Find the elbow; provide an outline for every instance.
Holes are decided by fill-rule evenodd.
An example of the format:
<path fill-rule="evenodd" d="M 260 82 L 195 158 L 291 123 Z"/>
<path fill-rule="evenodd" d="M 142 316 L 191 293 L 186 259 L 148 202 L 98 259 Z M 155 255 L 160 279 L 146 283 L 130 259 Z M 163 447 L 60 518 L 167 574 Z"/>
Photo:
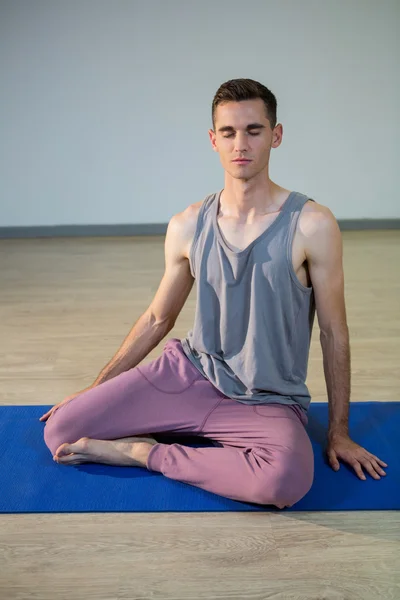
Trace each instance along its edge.
<path fill-rule="evenodd" d="M 332 326 L 334 325 L 324 326 L 325 327 L 320 326 L 320 338 L 321 342 L 330 339 L 335 338 L 333 339 L 348 340 L 349 338 L 349 331 L 348 327 L 346 323 L 338 325 Z"/>
<path fill-rule="evenodd" d="M 147 323 L 152 330 L 156 331 L 158 336 L 162 336 L 159 338 L 161 339 L 171 331 L 175 325 L 176 318 L 171 317 L 173 316 L 168 316 L 161 318 L 154 314 L 152 311 L 148 310 L 145 314 L 145 316 Z"/>

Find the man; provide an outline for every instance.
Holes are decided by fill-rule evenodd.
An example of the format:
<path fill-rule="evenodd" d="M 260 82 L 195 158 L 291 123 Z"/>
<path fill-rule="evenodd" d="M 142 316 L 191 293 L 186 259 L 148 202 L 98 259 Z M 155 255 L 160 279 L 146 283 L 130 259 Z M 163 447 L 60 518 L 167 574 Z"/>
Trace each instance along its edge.
<path fill-rule="evenodd" d="M 128 335 L 120 350 L 89 388 L 64 400 L 40 418 L 47 421 L 44 434 L 46 443 L 59 464 L 72 465 L 87 462 L 141 466 L 232 499 L 284 507 L 293 505 L 309 491 L 313 481 L 313 452 L 305 427 L 311 398 L 305 384 L 310 339 L 316 309 L 319 321 L 329 404 L 328 458 L 334 471 L 339 468 L 338 458 L 349 463 L 361 479 L 365 479 L 362 467 L 376 480 L 385 474 L 381 467 L 388 465 L 351 440 L 348 434 L 348 410 L 350 390 L 350 352 L 345 310 L 341 234 L 331 210 L 302 194 L 282 188 L 269 178 L 270 149 L 280 146 L 284 129 L 276 121 L 276 98 L 269 89 L 254 80 L 240 79 L 222 83 L 214 98 L 212 108 L 213 129 L 208 132 L 214 151 L 218 152 L 225 172 L 224 188 L 170 218 L 165 243 L 166 270 L 154 299 Z M 194 327 L 183 340 L 169 339 L 161 356 L 147 365 L 137 366 L 172 329 L 196 279 L 197 283 L 197 303 Z M 194 434 L 212 439 L 214 447 L 191 448 L 180 444 L 162 444 L 162 435 Z"/>

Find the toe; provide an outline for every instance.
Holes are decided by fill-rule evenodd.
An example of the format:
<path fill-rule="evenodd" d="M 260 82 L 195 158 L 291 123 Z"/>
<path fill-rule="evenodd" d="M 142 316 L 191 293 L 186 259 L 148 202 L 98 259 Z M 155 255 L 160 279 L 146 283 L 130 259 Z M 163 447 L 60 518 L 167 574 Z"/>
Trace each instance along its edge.
<path fill-rule="evenodd" d="M 82 438 L 77 441 L 73 443 L 65 443 L 59 446 L 55 454 L 55 455 L 59 457 L 71 454 L 72 453 L 85 453 L 87 449 L 87 443 L 89 438 Z"/>
<path fill-rule="evenodd" d="M 85 458 L 83 455 L 77 454 L 70 454 L 63 456 L 59 457 L 55 457 L 55 459 L 54 459 L 58 464 L 69 465 L 81 464 L 81 463 L 85 462 Z"/>
<path fill-rule="evenodd" d="M 69 454 L 73 451 L 69 449 L 72 444 L 64 443 L 63 444 L 59 446 L 55 453 L 56 458 L 57 457 L 61 457 Z"/>

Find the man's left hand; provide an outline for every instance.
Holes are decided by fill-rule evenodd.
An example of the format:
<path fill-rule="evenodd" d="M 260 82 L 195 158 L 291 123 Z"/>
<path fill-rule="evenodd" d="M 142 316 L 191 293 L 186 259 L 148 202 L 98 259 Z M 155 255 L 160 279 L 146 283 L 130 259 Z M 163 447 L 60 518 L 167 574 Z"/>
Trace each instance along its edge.
<path fill-rule="evenodd" d="M 348 435 L 342 434 L 333 436 L 328 439 L 327 454 L 330 464 L 334 471 L 338 471 L 340 467 L 338 459 L 341 459 L 351 465 L 360 479 L 365 480 L 366 478 L 361 467 L 362 465 L 370 475 L 375 479 L 381 479 L 380 475 L 385 476 L 386 474 L 383 470 L 380 465 L 387 467 L 388 465 L 359 445 L 352 440 Z"/>

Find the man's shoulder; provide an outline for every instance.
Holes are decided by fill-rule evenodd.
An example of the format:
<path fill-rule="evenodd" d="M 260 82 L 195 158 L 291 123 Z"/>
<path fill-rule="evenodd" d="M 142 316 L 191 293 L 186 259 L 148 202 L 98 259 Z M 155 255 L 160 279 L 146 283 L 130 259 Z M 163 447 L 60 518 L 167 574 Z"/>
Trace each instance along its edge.
<path fill-rule="evenodd" d="M 174 226 L 184 232 L 185 236 L 191 237 L 194 236 L 201 207 L 206 202 L 207 198 L 209 198 L 213 195 L 208 195 L 208 196 L 199 201 L 190 204 L 184 209 L 180 212 L 175 214 L 171 219 Z"/>
<path fill-rule="evenodd" d="M 175 239 L 176 243 L 182 244 L 182 251 L 185 257 L 188 258 L 191 246 L 195 236 L 199 213 L 201 207 L 205 201 L 205 199 L 191 204 L 180 212 L 173 215 L 169 223 L 168 228 L 172 237 Z"/>
<path fill-rule="evenodd" d="M 175 227 L 179 228 L 187 233 L 194 232 L 196 226 L 200 208 L 204 201 L 204 200 L 197 202 L 193 203 L 188 206 L 180 212 L 175 214 L 171 219 L 171 223 L 173 223 Z"/>
<path fill-rule="evenodd" d="M 338 226 L 337 221 L 331 210 L 326 206 L 314 200 L 307 200 L 301 212 L 299 218 L 299 222 L 298 226 L 300 233 L 306 237 L 308 237 L 331 228 L 337 228 Z"/>

